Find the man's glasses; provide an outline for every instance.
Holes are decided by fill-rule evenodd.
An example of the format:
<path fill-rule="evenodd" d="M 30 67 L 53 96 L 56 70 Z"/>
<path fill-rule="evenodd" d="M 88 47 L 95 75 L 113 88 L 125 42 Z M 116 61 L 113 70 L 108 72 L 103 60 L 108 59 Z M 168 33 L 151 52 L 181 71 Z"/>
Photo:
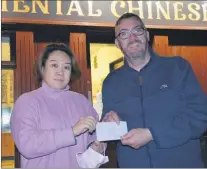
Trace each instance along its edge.
<path fill-rule="evenodd" d="M 138 26 L 130 30 L 125 30 L 120 32 L 116 37 L 117 39 L 118 37 L 123 40 L 128 39 L 131 34 L 131 33 L 136 36 L 140 36 L 145 32 L 146 28 Z"/>

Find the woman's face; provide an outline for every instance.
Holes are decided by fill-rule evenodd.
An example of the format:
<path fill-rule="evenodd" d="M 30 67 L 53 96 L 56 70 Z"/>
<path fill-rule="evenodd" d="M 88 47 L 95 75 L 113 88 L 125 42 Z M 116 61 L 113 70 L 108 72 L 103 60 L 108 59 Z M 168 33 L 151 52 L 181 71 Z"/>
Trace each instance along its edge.
<path fill-rule="evenodd" d="M 42 68 L 43 79 L 51 88 L 58 89 L 64 89 L 68 84 L 70 80 L 71 74 L 71 60 L 70 58 L 65 52 L 57 50 L 58 51 L 53 51 L 49 56 L 45 64 L 45 68 Z"/>

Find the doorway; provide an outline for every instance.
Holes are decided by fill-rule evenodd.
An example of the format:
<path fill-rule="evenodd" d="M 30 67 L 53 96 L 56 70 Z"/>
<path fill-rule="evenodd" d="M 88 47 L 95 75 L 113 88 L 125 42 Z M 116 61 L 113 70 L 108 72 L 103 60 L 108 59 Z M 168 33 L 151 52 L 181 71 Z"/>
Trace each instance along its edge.
<path fill-rule="evenodd" d="M 101 93 L 103 80 L 104 80 L 106 76 L 110 73 L 111 69 L 109 68 L 111 67 L 110 65 L 118 60 L 122 60 L 123 56 L 123 55 L 119 49 L 113 44 L 112 44 L 91 43 L 90 44 L 90 54 L 91 74 L 92 94 L 92 102 L 95 109 L 99 115 L 100 119 L 101 118 L 102 110 L 102 97 Z"/>

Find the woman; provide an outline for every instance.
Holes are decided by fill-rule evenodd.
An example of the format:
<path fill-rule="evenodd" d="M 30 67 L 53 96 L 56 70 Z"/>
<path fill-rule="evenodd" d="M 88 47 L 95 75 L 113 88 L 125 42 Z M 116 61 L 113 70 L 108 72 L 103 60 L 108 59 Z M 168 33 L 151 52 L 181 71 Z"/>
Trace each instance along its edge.
<path fill-rule="evenodd" d="M 19 97 L 15 103 L 11 119 L 11 132 L 16 145 L 21 154 L 21 167 L 26 168 L 78 168 L 76 153 L 83 152 L 90 146 L 99 153 L 103 153 L 103 144 L 95 141 L 96 138 L 94 132 L 96 124 L 98 120 L 98 115 L 92 107 L 92 106 L 84 96 L 75 92 L 69 91 L 69 80 L 80 74 L 72 52 L 64 45 L 51 44 L 47 46 L 39 62 L 38 71 L 42 82 L 42 86 L 36 90 L 24 94 Z"/>

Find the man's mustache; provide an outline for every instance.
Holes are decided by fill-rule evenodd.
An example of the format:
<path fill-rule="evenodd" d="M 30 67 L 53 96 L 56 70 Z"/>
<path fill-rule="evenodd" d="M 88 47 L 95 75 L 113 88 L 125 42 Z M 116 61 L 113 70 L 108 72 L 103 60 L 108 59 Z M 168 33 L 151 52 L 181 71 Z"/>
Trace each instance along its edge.
<path fill-rule="evenodd" d="M 144 40 L 136 40 L 129 42 L 128 46 L 129 45 L 132 45 L 136 43 L 141 44 L 145 43 L 144 42 Z"/>

